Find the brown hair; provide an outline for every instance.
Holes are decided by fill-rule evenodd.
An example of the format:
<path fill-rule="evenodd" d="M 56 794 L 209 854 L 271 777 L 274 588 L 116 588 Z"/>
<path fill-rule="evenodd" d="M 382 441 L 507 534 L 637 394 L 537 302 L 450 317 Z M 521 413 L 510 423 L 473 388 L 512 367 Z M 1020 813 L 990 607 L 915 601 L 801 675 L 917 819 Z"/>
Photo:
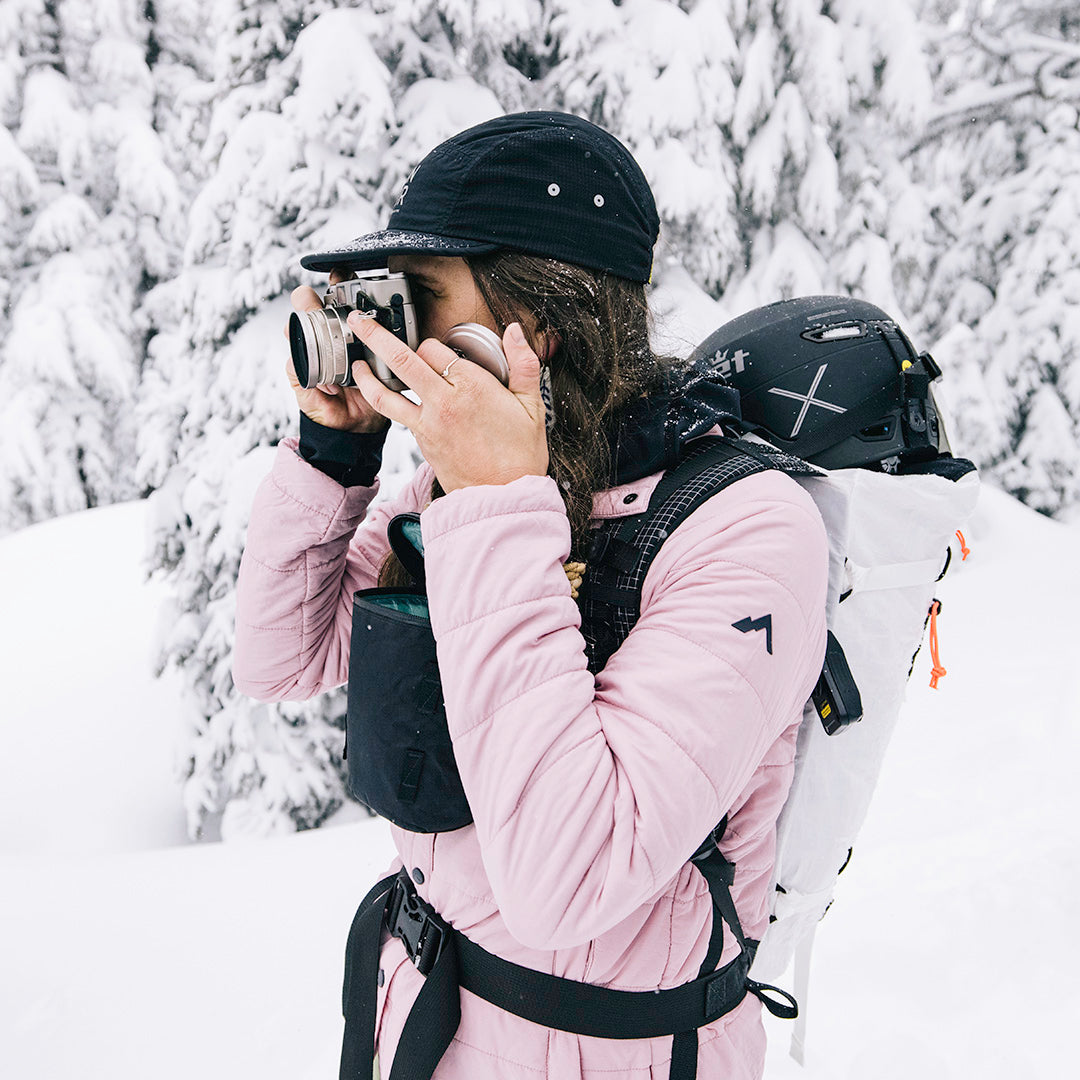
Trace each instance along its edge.
<path fill-rule="evenodd" d="M 613 275 L 546 258 L 504 251 L 466 259 L 473 278 L 501 333 L 512 322 L 520 322 L 534 350 L 543 357 L 545 338 L 559 342 L 549 360 L 554 420 L 549 436 L 550 474 L 558 483 L 571 527 L 571 559 L 584 561 L 588 552 L 594 493 L 610 486 L 614 478 L 609 441 L 599 435 L 611 430 L 618 415 L 629 403 L 661 385 L 670 360 L 655 355 L 649 342 L 650 318 L 643 285 Z M 409 577 L 392 554 L 382 566 L 381 585 L 404 585 Z M 436 481 L 432 490 L 432 499 L 444 494 Z"/>

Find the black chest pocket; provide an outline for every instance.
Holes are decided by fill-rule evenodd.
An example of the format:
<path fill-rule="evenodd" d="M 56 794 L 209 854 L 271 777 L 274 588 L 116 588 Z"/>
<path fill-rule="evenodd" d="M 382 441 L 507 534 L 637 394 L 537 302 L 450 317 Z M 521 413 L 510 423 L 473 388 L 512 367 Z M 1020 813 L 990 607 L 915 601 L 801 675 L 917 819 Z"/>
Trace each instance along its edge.
<path fill-rule="evenodd" d="M 347 763 L 349 792 L 379 814 L 405 830 L 423 833 L 454 830 L 471 824 L 472 816 L 458 773 L 448 728 L 426 595 L 422 589 L 376 588 L 354 593 L 347 708 Z"/>

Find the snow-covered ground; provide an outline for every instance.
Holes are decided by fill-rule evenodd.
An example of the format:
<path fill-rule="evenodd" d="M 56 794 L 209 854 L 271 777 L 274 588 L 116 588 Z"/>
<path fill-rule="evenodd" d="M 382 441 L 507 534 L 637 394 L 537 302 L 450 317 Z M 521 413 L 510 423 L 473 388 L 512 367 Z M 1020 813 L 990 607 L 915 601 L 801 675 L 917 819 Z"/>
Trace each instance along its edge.
<path fill-rule="evenodd" d="M 391 857 L 388 833 L 379 822 L 357 821 L 300 835 L 230 844 L 187 845 L 171 747 L 181 721 L 178 683 L 151 678 L 149 652 L 161 591 L 144 583 L 141 565 L 145 504 L 127 504 L 46 522 L 0 540 L 0 665 L 4 674 L 0 742 L 0 1076 L 17 1080 L 331 1079 L 336 1073 L 341 950 L 353 906 Z M 988 488 L 967 536 L 973 553 L 942 584 L 941 650 L 949 675 L 931 692 L 925 648 L 869 819 L 836 901 L 817 936 L 805 1070 L 787 1058 L 788 1026 L 772 1021 L 769 1080 L 932 1080 L 973 1077 L 990 1080 L 1068 1075 L 1071 1031 L 1080 1012 L 1080 943 L 1075 898 L 1080 893 L 1079 792 L 1073 780 L 1080 749 L 1080 527 L 1055 524 Z"/>

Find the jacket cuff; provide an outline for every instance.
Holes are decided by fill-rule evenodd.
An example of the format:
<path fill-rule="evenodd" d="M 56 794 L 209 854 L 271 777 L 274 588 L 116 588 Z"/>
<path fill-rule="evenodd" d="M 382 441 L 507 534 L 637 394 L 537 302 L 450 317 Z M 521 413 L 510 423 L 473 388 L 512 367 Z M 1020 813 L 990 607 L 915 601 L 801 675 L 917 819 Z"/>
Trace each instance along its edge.
<path fill-rule="evenodd" d="M 381 465 L 383 447 L 388 429 L 374 433 L 360 433 L 335 430 L 319 424 L 301 412 L 300 417 L 300 438 L 298 452 L 305 461 L 344 487 L 369 486 L 373 484 Z"/>
<path fill-rule="evenodd" d="M 300 458 L 297 436 L 288 436 L 280 441 L 271 472 L 263 482 L 272 489 L 273 496 L 298 505 L 303 511 L 303 521 L 310 531 L 304 531 L 301 539 L 305 545 L 326 543 L 327 538 L 346 532 L 351 534 L 365 517 L 369 506 L 378 493 L 380 481 L 377 477 L 371 486 L 346 488 Z M 270 555 L 256 553 L 260 560 L 270 565 L 279 565 Z M 280 530 L 271 530 L 269 543 L 272 547 L 277 544 Z M 249 530 L 248 547 L 254 540 Z M 270 516 L 276 519 L 279 508 Z M 257 493 L 256 504 L 261 496 Z"/>

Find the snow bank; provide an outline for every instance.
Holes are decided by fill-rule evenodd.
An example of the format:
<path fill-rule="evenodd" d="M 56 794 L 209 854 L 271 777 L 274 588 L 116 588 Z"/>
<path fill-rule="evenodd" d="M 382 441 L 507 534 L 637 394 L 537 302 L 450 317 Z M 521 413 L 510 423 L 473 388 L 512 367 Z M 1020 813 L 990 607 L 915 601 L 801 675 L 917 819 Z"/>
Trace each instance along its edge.
<path fill-rule="evenodd" d="M 141 581 L 143 503 L 60 518 L 0 540 L 6 698 L 0 737 L 0 1074 L 25 1080 L 76 1074 L 82 1080 L 178 1080 L 253 1077 L 265 1080 L 331 1080 L 337 1069 L 342 948 L 354 905 L 393 857 L 386 826 L 374 821 L 246 843 L 182 845 L 182 812 L 169 752 L 179 713 L 175 688 L 150 678 L 147 651 L 160 593 Z M 974 553 L 942 582 L 941 657 L 950 674 L 931 692 L 924 649 L 868 823 L 817 939 L 809 1011 L 808 1065 L 800 1070 L 786 1055 L 789 1025 L 770 1020 L 769 1080 L 1008 1079 L 1070 1072 L 1066 1037 L 1080 1008 L 1076 963 L 1080 936 L 1072 910 L 1080 873 L 1075 827 L 1080 801 L 1072 776 L 1080 747 L 1080 569 L 1075 560 L 1078 531 L 1037 515 L 988 487 L 967 537 Z"/>
<path fill-rule="evenodd" d="M 146 584 L 143 563 L 146 503 L 138 502 L 87 511 L 25 528 L 0 542 L 0 564 L 4 567 L 0 611 L 0 654 L 6 674 L 0 733 L 0 851 L 91 853 L 155 848 L 187 842 L 173 753 L 179 719 L 180 680 L 152 678 L 151 637 L 164 594 L 157 584 Z"/>

